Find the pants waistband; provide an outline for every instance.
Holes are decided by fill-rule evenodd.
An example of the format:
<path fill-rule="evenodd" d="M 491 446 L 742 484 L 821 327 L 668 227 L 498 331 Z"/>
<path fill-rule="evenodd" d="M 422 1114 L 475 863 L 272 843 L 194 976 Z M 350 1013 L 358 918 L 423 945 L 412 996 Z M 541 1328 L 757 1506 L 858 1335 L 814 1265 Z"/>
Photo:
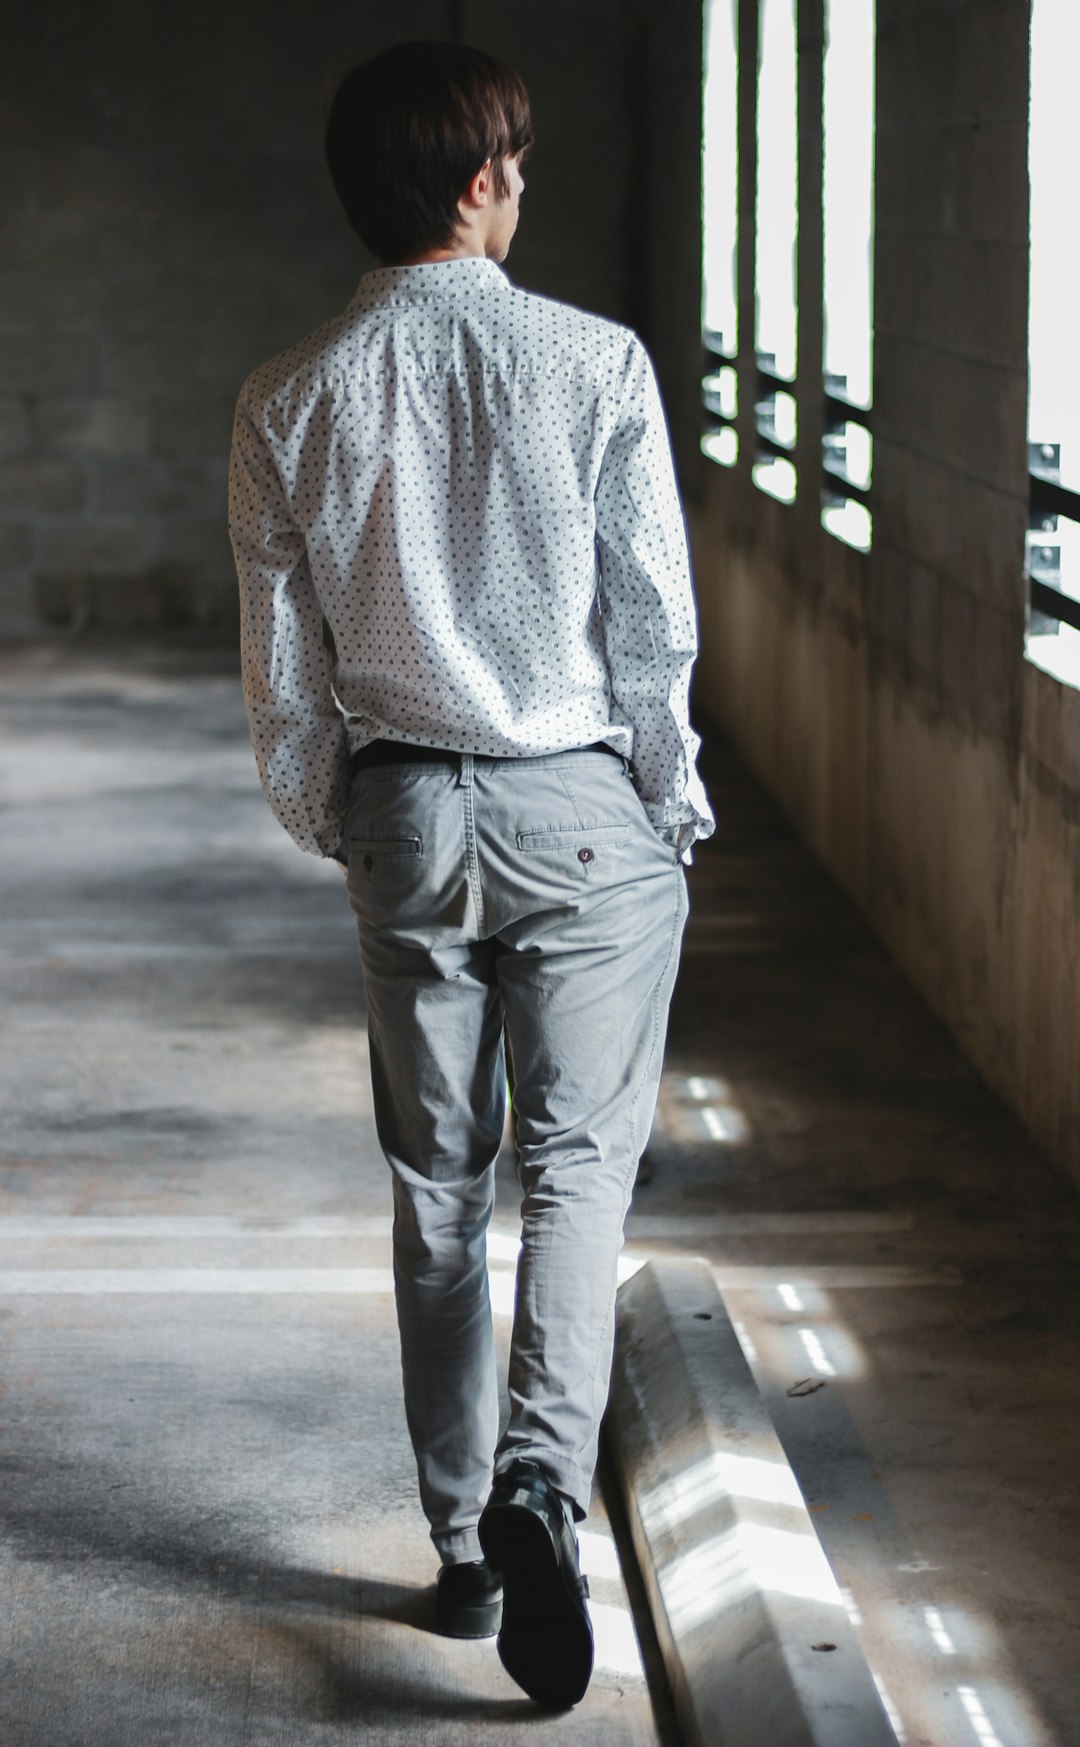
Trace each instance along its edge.
<path fill-rule="evenodd" d="M 355 753 L 350 760 L 350 778 L 363 769 L 379 766 L 433 762 L 456 765 L 460 763 L 461 753 L 444 749 L 384 740 L 374 740 Z M 621 754 L 605 742 L 595 742 L 587 746 L 567 750 L 601 751 L 621 759 Z M 476 753 L 471 755 L 477 762 L 487 763 L 505 762 L 515 755 L 489 755 Z"/>

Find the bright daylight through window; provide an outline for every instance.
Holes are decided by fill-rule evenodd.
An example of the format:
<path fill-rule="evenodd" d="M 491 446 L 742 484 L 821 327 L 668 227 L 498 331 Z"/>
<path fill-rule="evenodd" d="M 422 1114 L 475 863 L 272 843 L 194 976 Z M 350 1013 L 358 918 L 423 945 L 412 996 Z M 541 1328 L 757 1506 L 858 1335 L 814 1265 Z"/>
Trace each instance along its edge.
<path fill-rule="evenodd" d="M 795 395 L 777 390 L 777 381 L 794 384 L 797 366 L 798 109 L 797 97 L 797 0 L 759 0 L 759 32 L 757 106 L 756 262 L 756 350 L 759 375 L 757 422 L 761 445 L 751 474 L 758 487 L 785 502 L 794 501 L 797 482 L 794 464 L 776 451 L 794 449 L 796 433 Z"/>
<path fill-rule="evenodd" d="M 1066 681 L 1080 685 L 1080 611 L 1069 603 L 1080 603 L 1080 328 L 1077 321 L 1077 279 L 1080 257 L 1075 221 L 1076 167 L 1080 159 L 1080 109 L 1076 95 L 1076 70 L 1080 62 L 1080 7 L 1075 0 L 1031 0 L 1031 38 L 1029 164 L 1030 182 L 1029 388 L 1028 431 L 1032 510 L 1026 562 L 1033 596 L 1026 652 L 1036 663 Z"/>
<path fill-rule="evenodd" d="M 733 425 L 737 414 L 737 375 L 733 363 L 738 351 L 737 258 L 738 222 L 737 77 L 737 0 L 705 0 L 703 20 L 704 42 L 702 197 L 703 262 L 702 323 L 704 344 L 712 360 L 702 385 L 703 401 L 714 421 L 700 441 L 705 454 L 727 466 L 738 458 L 738 437 Z"/>
<path fill-rule="evenodd" d="M 872 438 L 867 424 L 856 416 L 872 406 L 875 89 L 875 0 L 825 0 L 825 46 L 823 96 L 823 179 L 824 263 L 823 344 L 826 402 L 822 523 L 833 535 L 862 550 L 869 550 L 872 534 L 871 515 L 864 499 L 872 480 Z"/>

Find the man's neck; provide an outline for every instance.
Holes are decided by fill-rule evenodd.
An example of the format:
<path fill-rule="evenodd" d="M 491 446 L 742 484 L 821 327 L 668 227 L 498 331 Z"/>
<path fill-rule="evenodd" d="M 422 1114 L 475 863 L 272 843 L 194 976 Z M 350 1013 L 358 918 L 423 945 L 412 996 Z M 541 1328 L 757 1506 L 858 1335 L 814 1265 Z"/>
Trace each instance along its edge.
<path fill-rule="evenodd" d="M 407 266 L 435 263 L 461 259 L 486 258 L 486 251 L 481 247 L 469 248 L 446 249 L 434 250 L 386 265 Z"/>

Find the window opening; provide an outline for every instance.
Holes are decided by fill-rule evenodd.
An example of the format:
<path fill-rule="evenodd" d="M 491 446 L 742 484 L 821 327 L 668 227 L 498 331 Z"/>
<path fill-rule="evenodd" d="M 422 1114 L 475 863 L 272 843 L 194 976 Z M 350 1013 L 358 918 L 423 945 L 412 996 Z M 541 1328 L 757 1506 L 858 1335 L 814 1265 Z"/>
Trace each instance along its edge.
<path fill-rule="evenodd" d="M 707 370 L 702 385 L 702 399 L 710 420 L 700 443 L 705 454 L 725 465 L 734 465 L 738 456 L 738 437 L 733 425 L 737 415 L 737 377 L 734 365 L 717 367 L 718 359 L 736 359 L 738 348 L 737 252 L 738 246 L 738 118 L 737 95 L 738 61 L 738 0 L 703 0 L 704 70 L 702 105 L 702 328 Z"/>
<path fill-rule="evenodd" d="M 757 273 L 755 341 L 760 364 L 774 376 L 791 383 L 795 380 L 797 361 L 797 321 L 796 254 L 798 221 L 796 0 L 759 0 L 759 50 L 757 127 L 756 252 Z"/>
<path fill-rule="evenodd" d="M 822 103 L 823 149 L 823 356 L 825 376 L 824 480 L 821 519 L 828 532 L 862 550 L 870 549 L 873 522 L 867 501 L 872 480 L 873 442 L 868 420 L 851 416 L 872 407 L 875 99 L 875 0 L 825 0 L 825 44 Z"/>
<path fill-rule="evenodd" d="M 756 486 L 786 504 L 794 501 L 797 488 L 796 468 L 783 452 L 794 447 L 797 416 L 793 388 L 797 372 L 798 105 L 797 0 L 758 0 L 757 163 L 755 218 L 755 344 L 758 372 L 758 393 L 755 404 L 758 452 L 751 474 Z"/>

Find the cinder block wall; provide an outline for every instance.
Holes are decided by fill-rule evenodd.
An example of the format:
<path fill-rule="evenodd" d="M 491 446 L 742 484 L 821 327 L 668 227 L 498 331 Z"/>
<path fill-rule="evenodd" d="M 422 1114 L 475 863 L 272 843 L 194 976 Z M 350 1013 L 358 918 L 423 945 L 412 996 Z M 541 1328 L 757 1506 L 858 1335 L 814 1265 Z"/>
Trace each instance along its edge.
<path fill-rule="evenodd" d="M 235 393 L 248 370 L 343 307 L 370 261 L 344 225 L 321 161 L 321 123 L 327 92 L 347 66 L 405 37 L 455 38 L 484 45 L 519 66 L 533 95 L 538 136 L 518 235 L 507 265 L 515 281 L 628 321 L 641 315 L 641 279 L 631 268 L 643 210 L 631 173 L 640 135 L 642 39 L 654 9 L 612 0 L 393 0 L 366 6 L 314 6 L 294 0 L 236 0 L 230 5 L 138 6 L 127 0 L 41 0 L 6 30 L 0 85 L 0 633 L 112 631 L 233 635 L 235 585 L 224 525 L 225 468 Z"/>
<path fill-rule="evenodd" d="M 800 38 L 804 138 L 800 260 L 800 501 L 786 509 L 753 490 L 748 464 L 731 473 L 701 460 L 693 531 L 704 646 L 698 699 L 725 725 L 818 854 L 859 903 L 901 965 L 989 1081 L 1013 1105 L 1064 1171 L 1080 1178 L 1080 697 L 1024 659 L 1025 588 L 1022 571 L 1026 522 L 1027 6 L 1024 0 L 879 0 L 874 548 L 867 557 L 846 549 L 819 528 L 815 447 L 819 439 L 820 219 L 814 160 L 818 127 L 813 101 L 821 52 L 821 0 L 802 0 Z M 752 454 L 752 408 L 742 435 Z"/>

